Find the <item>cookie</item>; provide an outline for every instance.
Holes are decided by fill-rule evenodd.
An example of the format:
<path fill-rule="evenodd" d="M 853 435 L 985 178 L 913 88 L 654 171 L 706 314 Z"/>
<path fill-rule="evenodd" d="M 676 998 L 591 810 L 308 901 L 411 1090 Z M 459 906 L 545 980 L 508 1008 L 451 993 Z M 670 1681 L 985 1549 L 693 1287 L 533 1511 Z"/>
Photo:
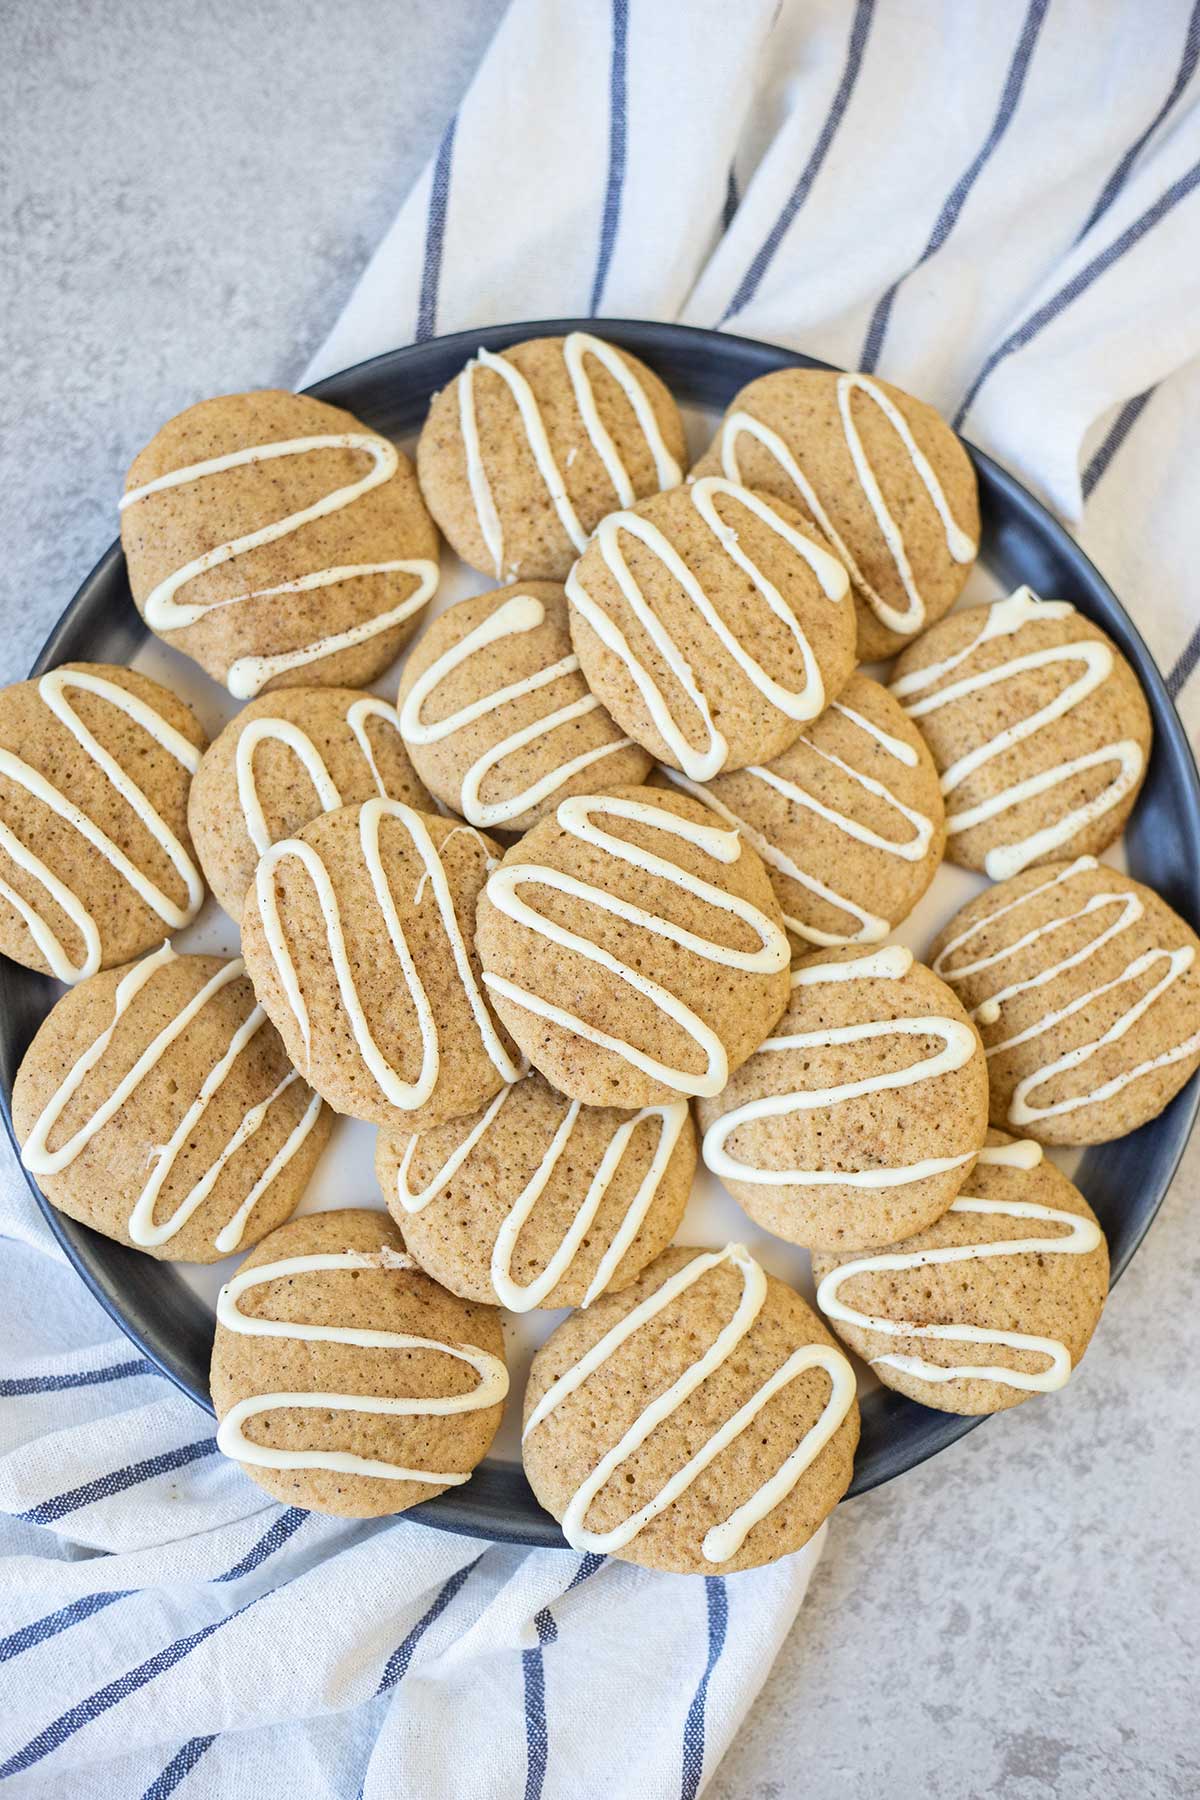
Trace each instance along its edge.
<path fill-rule="evenodd" d="M 626 1287 L 670 1241 L 683 1216 L 696 1164 L 695 1132 L 686 1100 L 633 1112 L 564 1100 L 538 1073 L 505 1088 L 485 1109 L 420 1136 L 392 1130 L 378 1134 L 375 1167 L 385 1200 L 418 1264 L 456 1295 L 524 1312 L 536 1307 L 587 1306 L 602 1293 Z"/>
<path fill-rule="evenodd" d="M 824 1254 L 813 1257 L 818 1305 L 843 1341 L 868 1362 L 884 1384 L 933 1409 L 971 1415 L 995 1412 L 1064 1386 L 1086 1349 L 1105 1302 L 1109 1269 L 1107 1245 L 1095 1216 L 1080 1191 L 1046 1159 L 1037 1143 L 990 1132 L 967 1186 L 937 1223 L 884 1253 L 841 1262 Z"/>
<path fill-rule="evenodd" d="M 533 1360 L 525 1397 L 523 1461 L 536 1498 L 560 1522 L 572 1547 L 664 1570 L 712 1574 L 761 1566 L 803 1546 L 849 1486 L 860 1426 L 852 1367 L 816 1315 L 794 1291 L 765 1273 L 740 1244 L 720 1250 L 669 1249 L 629 1288 L 569 1317 L 550 1337 Z"/>
<path fill-rule="evenodd" d="M 1160 1113 L 1200 1064 L 1200 938 L 1162 899 L 1146 887 L 1087 855 L 1069 862 L 1038 866 L 987 890 L 960 911 L 932 945 L 931 967 L 959 994 L 982 1034 L 988 1060 L 992 1124 L 1051 1145 L 1085 1145 L 1122 1137 Z"/>
<path fill-rule="evenodd" d="M 27 967 L 71 983 L 131 959 L 191 921 L 203 902 L 204 884 L 193 858 L 187 823 L 188 789 L 208 739 L 190 709 L 160 684 L 121 666 L 70 662 L 37 678 L 0 690 L 0 951 Z"/>
<path fill-rule="evenodd" d="M 889 1244 L 929 1226 L 946 1211 L 962 1186 L 987 1133 L 988 1075 L 978 1034 L 952 992 L 903 947 L 889 946 L 879 950 L 828 950 L 808 958 L 792 975 L 792 1002 L 774 1032 L 720 1095 L 699 1105 L 704 1160 L 758 1224 L 782 1238 L 816 1249 L 838 1250 Z"/>
<path fill-rule="evenodd" d="M 277 1230 L 249 1256 L 219 1294 L 211 1376 L 219 1448 L 277 1501 L 340 1517 L 373 1517 L 397 1513 L 465 1481 L 488 1450 L 500 1423 L 508 1383 L 500 1318 L 494 1308 L 474 1306 L 445 1292 L 405 1256 L 399 1232 L 382 1211 L 353 1208 L 304 1216 Z"/>
<path fill-rule="evenodd" d="M 349 413 L 306 396 L 269 390 L 202 401 L 168 422 L 132 463 L 121 505 L 122 535 L 133 599 L 149 627 L 243 700 L 271 687 L 321 684 L 364 686 L 392 662 L 438 583 L 437 539 L 407 457 Z"/>
<path fill-rule="evenodd" d="M 257 995 L 279 1030 L 292 1060 L 336 1111 L 377 1124 L 422 1129 L 477 1109 L 522 1072 L 480 989 L 478 960 L 471 941 L 476 898 L 500 850 L 473 829 L 381 797 L 312 819 L 299 833 L 272 846 L 261 859 L 242 911 L 243 952 Z"/>
<path fill-rule="evenodd" d="M 740 830 L 765 863 L 796 951 L 803 954 L 815 946 L 881 942 L 912 910 L 933 881 L 944 848 L 943 809 L 937 771 L 921 736 L 883 686 L 855 673 L 835 701 L 793 746 L 770 762 L 722 774 L 706 785 L 671 771 L 668 778 Z"/>
<path fill-rule="evenodd" d="M 567 336 L 531 339 L 495 354 L 481 347 L 455 379 L 433 399 L 417 448 L 417 469 L 426 504 L 454 549 L 471 566 L 510 584 L 520 578 L 562 580 L 598 522 L 612 510 L 680 482 L 687 450 L 679 410 L 665 385 L 639 359 L 591 334 L 576 331 Z"/>
<path fill-rule="evenodd" d="M 864 662 L 889 656 L 949 610 L 964 587 L 977 553 L 980 526 L 976 478 L 964 445 L 937 412 L 893 385 L 865 374 L 786 368 L 753 380 L 735 396 L 709 449 L 692 472 L 699 477 L 719 473 L 790 502 L 818 526 L 850 574 L 858 617 L 858 654 Z"/>
<path fill-rule="evenodd" d="M 561 1093 L 594 1106 L 643 1107 L 691 1095 L 715 1094 L 770 1030 L 787 1001 L 789 949 L 779 909 L 762 862 L 736 832 L 717 824 L 708 810 L 688 795 L 636 787 L 566 800 L 510 850 L 489 877 L 477 913 L 477 944 L 486 986 L 498 1014 L 530 1061 Z"/>
<path fill-rule="evenodd" d="M 699 781 L 782 753 L 844 688 L 855 662 L 855 624 L 846 571 L 790 506 L 711 476 L 604 518 L 567 580 L 572 638 L 586 682 L 624 730 L 658 760 Z"/>
<path fill-rule="evenodd" d="M 648 753 L 623 735 L 585 683 L 571 644 L 565 598 L 561 586 L 546 582 L 520 585 L 462 600 L 436 619 L 406 661 L 397 701 L 404 738 L 416 769 L 438 799 L 472 824 L 488 830 L 526 831 L 568 795 L 644 781 L 653 763 Z"/>
<path fill-rule="evenodd" d="M 163 1259 L 208 1263 L 254 1243 L 288 1218 L 299 1201 L 331 1129 L 330 1115 L 288 1062 L 278 1034 L 256 1002 L 241 960 L 177 954 L 167 944 L 141 962 L 93 976 L 63 996 L 42 1023 L 20 1066 L 13 1092 L 13 1123 L 23 1162 L 54 1207 L 109 1237 Z"/>
<path fill-rule="evenodd" d="M 222 730 L 203 757 L 192 786 L 188 809 L 189 825 L 202 868 L 220 905 L 237 921 L 259 857 L 274 843 L 293 835 L 315 816 L 380 795 L 432 811 L 431 798 L 414 771 L 401 737 L 398 714 L 387 702 L 361 690 L 320 687 L 280 689 L 247 704 Z"/>
<path fill-rule="evenodd" d="M 1047 861 L 1100 852 L 1117 839 L 1135 802 L 1147 769 L 1152 733 L 1149 709 L 1133 671 L 1104 633 L 1064 601 L 1041 601 L 1025 586 L 992 606 L 969 608 L 944 620 L 906 650 L 893 671 L 892 691 L 924 733 L 937 764 L 947 804 L 947 853 L 951 860 L 1000 880 Z"/>

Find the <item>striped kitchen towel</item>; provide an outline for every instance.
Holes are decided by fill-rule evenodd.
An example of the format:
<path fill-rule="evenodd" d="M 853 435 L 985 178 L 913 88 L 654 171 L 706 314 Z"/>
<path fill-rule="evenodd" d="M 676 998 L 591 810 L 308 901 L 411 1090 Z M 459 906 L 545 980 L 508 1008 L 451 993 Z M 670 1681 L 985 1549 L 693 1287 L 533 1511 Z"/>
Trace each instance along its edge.
<path fill-rule="evenodd" d="M 1200 724 L 1200 619 L 1189 581 L 1199 543 L 1191 481 L 1200 431 L 1200 130 L 1200 2 L 1131 6 L 1120 0 L 1037 0 L 973 8 L 951 0 L 515 0 L 473 84 L 308 378 L 414 339 L 499 320 L 578 314 L 680 319 L 770 339 L 889 376 L 935 402 L 1043 494 L 1072 525 L 1133 611 L 1192 723 Z M 725 1580 L 658 1577 L 593 1557 L 492 1547 L 401 1523 L 344 1524 L 269 1504 L 215 1454 L 210 1421 L 139 1360 L 57 1257 L 19 1177 L 0 1177 L 0 1433 L 0 1772 L 18 1793 L 51 1796 L 342 1796 L 378 1800 L 696 1796 L 713 1772 L 800 1607 L 820 1546 L 769 1570 Z"/>

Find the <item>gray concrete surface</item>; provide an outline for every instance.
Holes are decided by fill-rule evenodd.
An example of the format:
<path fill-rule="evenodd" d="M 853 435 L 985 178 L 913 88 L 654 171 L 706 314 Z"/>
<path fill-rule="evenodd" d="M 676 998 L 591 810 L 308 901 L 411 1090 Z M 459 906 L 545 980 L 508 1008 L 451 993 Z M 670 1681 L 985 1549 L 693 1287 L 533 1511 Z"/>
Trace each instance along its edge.
<path fill-rule="evenodd" d="M 211 391 L 296 379 L 437 138 L 503 7 L 499 0 L 58 0 L 9 0 L 0 10 L 0 170 L 4 339 L 0 503 L 0 675 L 21 675 L 76 584 L 114 533 L 114 503 L 129 456 L 167 414 Z M 1191 1796 L 1200 1792 L 1200 1738 L 1194 1693 L 1200 1626 L 1196 1566 L 1200 1415 L 1190 1354 L 1196 1342 L 1198 1146 L 1186 1165 L 1146 1248 L 1114 1296 L 1101 1332 L 1070 1392 L 996 1420 L 932 1464 L 840 1511 L 809 1601 L 743 1731 L 708 1789 L 717 1800 L 859 1797 L 1033 1800 Z"/>

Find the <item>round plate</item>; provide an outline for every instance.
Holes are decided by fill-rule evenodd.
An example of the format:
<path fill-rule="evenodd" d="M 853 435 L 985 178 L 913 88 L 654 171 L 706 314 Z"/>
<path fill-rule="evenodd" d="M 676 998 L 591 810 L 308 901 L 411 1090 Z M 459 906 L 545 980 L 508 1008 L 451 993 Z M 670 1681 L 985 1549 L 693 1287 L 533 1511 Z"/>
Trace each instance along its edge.
<path fill-rule="evenodd" d="M 968 446 L 978 475 L 982 513 L 981 562 L 1005 589 L 1026 583 L 1042 594 L 1068 599 L 1112 637 L 1137 671 L 1154 717 L 1155 741 L 1148 777 L 1124 840 L 1129 871 L 1158 891 L 1194 927 L 1200 929 L 1200 781 L 1185 733 L 1155 665 L 1133 624 L 1094 566 L 1045 508 L 990 458 Z M 756 341 L 682 326 L 627 321 L 553 320 L 486 328 L 403 348 L 326 379 L 311 390 L 317 397 L 348 409 L 386 436 L 400 438 L 418 431 L 431 399 L 481 344 L 495 351 L 532 336 L 586 328 L 644 358 L 683 403 L 721 411 L 745 382 L 781 367 L 827 367 L 811 358 Z M 213 1327 L 211 1311 L 172 1267 L 104 1238 L 53 1210 L 29 1181 L 53 1232 L 82 1279 L 123 1330 L 175 1383 L 209 1410 L 208 1373 Z M 1109 1236 L 1114 1281 L 1128 1265 L 1163 1200 L 1184 1148 L 1200 1101 L 1199 1076 L 1154 1120 L 1129 1137 L 1085 1153 L 1075 1176 Z M 149 635 L 131 602 L 121 547 L 115 543 L 80 587 L 43 649 L 33 675 L 70 659 L 128 663 Z M 469 1482 L 409 1512 L 432 1525 L 496 1540 L 563 1547 L 559 1526 L 539 1508 L 518 1464 L 487 1460 Z M 863 1396 L 861 1438 L 851 1496 L 891 1479 L 959 1439 L 981 1421 L 933 1411 L 883 1387 Z M 11 1137 L 11 1087 L 22 1055 L 51 1003 L 49 980 L 0 958 L 0 1101 Z"/>

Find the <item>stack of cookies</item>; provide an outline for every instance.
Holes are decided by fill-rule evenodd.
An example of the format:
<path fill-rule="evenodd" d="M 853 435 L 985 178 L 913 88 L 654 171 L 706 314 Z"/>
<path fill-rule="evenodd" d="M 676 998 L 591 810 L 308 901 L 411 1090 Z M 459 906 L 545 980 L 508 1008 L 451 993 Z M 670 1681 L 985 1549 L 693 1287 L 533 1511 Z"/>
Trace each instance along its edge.
<path fill-rule="evenodd" d="M 494 1437 L 507 1391 L 503 1313 L 570 1308 L 536 1355 L 524 1398 L 523 1460 L 534 1492 L 575 1546 L 674 1571 L 727 1572 L 770 1561 L 806 1543 L 850 1483 L 859 1429 L 854 1355 L 914 1401 L 958 1413 L 987 1413 L 1063 1385 L 1084 1351 L 1107 1294 L 1107 1246 L 1085 1199 L 1042 1150 L 1112 1139 L 1156 1115 L 1200 1064 L 1200 942 L 1160 898 L 1096 858 L 1117 839 L 1146 772 L 1151 720 L 1134 675 L 1111 641 L 1066 603 L 1031 594 L 954 611 L 976 555 L 980 515 L 971 461 L 935 411 L 875 377 L 785 368 L 743 389 L 690 474 L 678 405 L 649 368 L 601 338 L 578 332 L 475 356 L 432 403 L 415 462 L 347 412 L 283 392 L 210 400 L 171 421 L 133 463 L 121 512 L 132 593 L 148 626 L 245 703 L 211 744 L 179 698 L 129 669 L 71 664 L 0 694 L 0 948 L 67 985 L 26 1053 L 13 1100 L 24 1160 L 54 1206 L 148 1255 L 202 1262 L 249 1251 L 219 1298 L 211 1381 L 222 1449 L 277 1499 L 346 1516 L 393 1513 L 467 1480 Z M 699 1157 L 762 1229 L 812 1252 L 817 1311 L 737 1243 L 682 1246 Z M 374 1124 L 383 1202 L 292 1217 L 338 1114 Z M 918 961 L 891 938 L 946 857 L 990 879 Z M 386 699 L 375 691 L 438 585 L 438 534 L 493 586 L 441 612 L 413 647 Z M 197 913 L 208 887 L 242 931 L 237 960 L 177 953 L 169 939 Z M 886 683 L 859 669 L 896 656 Z"/>

